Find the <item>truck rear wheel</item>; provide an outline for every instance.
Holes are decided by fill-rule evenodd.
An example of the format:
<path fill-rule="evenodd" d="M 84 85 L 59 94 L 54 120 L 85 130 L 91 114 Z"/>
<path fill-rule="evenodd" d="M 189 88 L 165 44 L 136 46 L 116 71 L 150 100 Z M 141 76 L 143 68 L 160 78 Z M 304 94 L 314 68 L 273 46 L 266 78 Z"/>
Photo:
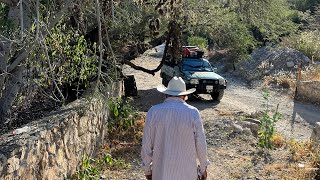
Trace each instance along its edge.
<path fill-rule="evenodd" d="M 169 82 L 166 78 L 162 78 L 162 84 L 166 87 L 167 87 Z"/>
<path fill-rule="evenodd" d="M 135 79 L 134 76 L 135 75 L 127 75 L 126 77 L 125 75 L 124 81 L 124 85 L 125 95 L 126 97 L 133 96 L 137 96 L 138 92 Z"/>
<path fill-rule="evenodd" d="M 222 98 L 224 94 L 224 90 L 222 89 L 220 90 L 219 90 L 210 94 L 213 100 L 220 101 Z"/>

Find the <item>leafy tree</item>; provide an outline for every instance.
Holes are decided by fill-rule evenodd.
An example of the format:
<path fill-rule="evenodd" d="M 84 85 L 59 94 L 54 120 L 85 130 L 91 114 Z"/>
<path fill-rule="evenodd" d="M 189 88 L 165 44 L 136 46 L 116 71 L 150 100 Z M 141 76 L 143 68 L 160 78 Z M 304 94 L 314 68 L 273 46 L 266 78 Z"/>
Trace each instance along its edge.
<path fill-rule="evenodd" d="M 298 10 L 303 11 L 311 10 L 312 11 L 314 10 L 316 6 L 320 4 L 320 0 L 290 0 L 290 2 L 294 4 Z"/>
<path fill-rule="evenodd" d="M 71 94 L 65 94 L 68 92 L 59 92 L 59 95 L 54 95 L 66 86 L 75 87 L 75 94 L 77 98 L 84 91 L 83 86 L 89 86 L 89 83 L 97 72 L 97 64 L 98 59 L 96 55 L 97 47 L 96 49 L 96 44 L 88 44 L 83 35 L 82 36 L 72 30 L 66 28 L 66 25 L 59 24 L 54 28 L 53 28 L 50 34 L 38 48 L 34 49 L 31 55 L 30 67 L 34 67 L 34 71 L 39 72 L 36 76 L 35 74 L 33 81 L 38 85 L 39 88 L 45 89 L 41 91 L 50 91 L 45 94 L 55 101 L 64 103 Z M 37 62 L 33 60 L 38 59 Z M 56 88 L 54 83 L 56 83 Z"/>
<path fill-rule="evenodd" d="M 225 48 L 230 49 L 231 53 L 240 59 L 244 58 L 246 54 L 256 47 L 264 44 L 267 42 L 276 44 L 281 36 L 285 36 L 295 31 L 298 26 L 291 21 L 291 14 L 295 12 L 290 9 L 290 5 L 285 0 L 255 1 L 254 0 L 224 1 L 215 2 L 209 1 L 204 1 L 204 3 L 199 3 L 198 1 L 191 0 L 187 1 L 191 8 L 187 8 L 186 13 L 188 16 L 190 26 L 187 29 L 194 34 L 204 34 L 209 38 L 214 40 L 219 48 Z"/>
<path fill-rule="evenodd" d="M 300 26 L 299 31 L 287 37 L 282 38 L 281 46 L 290 47 L 298 50 L 302 52 L 311 59 L 316 61 L 320 61 L 320 8 L 320 4 L 316 6 L 313 6 L 312 10 L 307 10 L 304 12 L 297 11 L 297 13 L 296 18 L 297 22 L 301 23 L 301 28 Z M 302 8 L 298 6 L 298 10 Z M 306 2 L 308 1 L 303 1 Z"/>
<path fill-rule="evenodd" d="M 234 59 L 244 59 L 249 52 L 259 46 L 268 43 L 278 43 L 280 37 L 289 35 L 296 30 L 297 26 L 291 20 L 294 15 L 289 3 L 285 0 L 258 1 L 254 0 L 222 0 L 216 1 L 200 0 L 130 0 L 126 1 L 114 0 L 72 0 L 24 1 L 19 6 L 16 0 L 0 0 L 0 27 L 1 35 L 0 54 L 0 124 L 4 123 L 4 117 L 8 117 L 11 107 L 17 96 L 21 91 L 22 86 L 31 86 L 23 82 L 27 82 L 33 77 L 41 89 L 47 89 L 55 100 L 63 100 L 65 95 L 61 90 L 65 84 L 71 84 L 90 81 L 89 77 L 102 76 L 101 81 L 108 83 L 113 81 L 119 77 L 119 71 L 123 63 L 128 64 L 135 68 L 154 75 L 161 67 L 166 59 L 177 64 L 181 59 L 181 47 L 183 43 L 183 37 L 186 41 L 191 35 L 213 40 L 217 48 L 225 48 L 234 55 Z M 166 42 L 165 52 L 161 62 L 157 68 L 150 70 L 136 66 L 129 61 L 148 48 L 148 43 L 154 45 L 160 44 Z M 33 76 L 25 76 L 24 72 L 33 72 Z"/>
<path fill-rule="evenodd" d="M 43 37 L 45 37 L 50 29 L 57 23 L 71 3 L 70 0 L 66 2 L 63 7 L 59 7 L 54 10 L 48 8 L 44 19 L 42 20 L 39 14 L 41 8 L 47 7 L 39 1 L 34 2 L 26 1 L 20 1 L 24 3 L 17 4 L 19 3 L 14 0 L 0 0 L 1 5 L 0 12 L 2 15 L 0 28 L 5 33 L 1 33 L 0 40 L 1 41 L 0 48 L 1 52 L 0 55 L 0 69 L 1 73 L 0 78 L 0 124 L 4 123 L 9 115 L 10 109 L 20 91 L 20 89 L 24 83 L 24 74 L 26 71 L 26 61 L 30 53 L 37 45 L 36 41 L 40 40 L 40 31 Z M 32 33 L 33 26 L 37 27 L 36 33 Z M 45 23 L 40 28 L 40 20 Z M 33 13 L 38 11 L 39 13 Z"/>
<path fill-rule="evenodd" d="M 192 36 L 188 38 L 188 45 L 193 45 L 198 46 L 198 47 L 203 49 L 207 48 L 208 43 L 207 40 L 207 39 L 197 36 Z"/>

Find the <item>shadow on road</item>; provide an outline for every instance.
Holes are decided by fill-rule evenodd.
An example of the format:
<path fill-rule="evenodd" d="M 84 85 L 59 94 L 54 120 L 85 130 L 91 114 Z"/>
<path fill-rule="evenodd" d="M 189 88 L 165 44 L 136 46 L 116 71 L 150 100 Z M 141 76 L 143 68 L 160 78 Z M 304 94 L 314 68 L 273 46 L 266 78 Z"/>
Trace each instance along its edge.
<path fill-rule="evenodd" d="M 132 99 L 134 99 L 133 105 L 140 111 L 142 111 L 147 112 L 152 106 L 160 103 L 164 100 L 165 96 L 156 90 L 156 88 L 152 88 L 154 89 L 140 90 L 138 90 L 138 95 Z"/>
<path fill-rule="evenodd" d="M 134 97 L 133 99 L 133 103 L 137 110 L 147 112 L 152 106 L 160 103 L 164 101 L 165 97 L 165 95 L 157 91 L 155 87 L 152 89 L 142 90 L 138 90 L 138 96 Z M 199 96 L 195 96 L 197 97 L 190 97 L 187 103 L 201 110 L 214 107 L 220 103 L 219 101 L 214 101 L 210 99 L 206 99 Z"/>
<path fill-rule="evenodd" d="M 316 122 L 320 122 L 320 108 L 311 104 L 304 104 L 300 102 L 296 101 L 294 101 L 294 105 L 293 110 L 291 122 L 291 131 L 293 130 L 294 126 L 294 125 L 297 121 L 301 121 L 301 118 L 308 123 L 312 125 L 315 125 Z"/>
<path fill-rule="evenodd" d="M 204 98 L 201 96 L 195 95 L 197 96 L 189 97 L 188 104 L 189 104 L 197 108 L 201 111 L 202 110 L 209 108 L 213 108 L 217 106 L 220 102 L 221 101 L 216 101 L 208 98 Z"/>

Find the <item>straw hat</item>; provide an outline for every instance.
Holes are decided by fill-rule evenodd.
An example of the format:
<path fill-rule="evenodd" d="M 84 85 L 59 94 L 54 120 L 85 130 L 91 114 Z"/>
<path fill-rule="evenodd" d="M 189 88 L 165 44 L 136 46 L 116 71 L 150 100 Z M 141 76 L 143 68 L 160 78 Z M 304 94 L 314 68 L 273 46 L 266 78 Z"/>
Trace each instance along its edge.
<path fill-rule="evenodd" d="M 165 86 L 161 85 L 157 87 L 157 90 L 160 92 L 168 95 L 177 96 L 187 95 L 192 93 L 196 91 L 196 89 L 194 88 L 187 90 L 186 91 L 186 87 L 185 83 L 181 77 L 174 77 L 169 81 L 167 89 Z"/>

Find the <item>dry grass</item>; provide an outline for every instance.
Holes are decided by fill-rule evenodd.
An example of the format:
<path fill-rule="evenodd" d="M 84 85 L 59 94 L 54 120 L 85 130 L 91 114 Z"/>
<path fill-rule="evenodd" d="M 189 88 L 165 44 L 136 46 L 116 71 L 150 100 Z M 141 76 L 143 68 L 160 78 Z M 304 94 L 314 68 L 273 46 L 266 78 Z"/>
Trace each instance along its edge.
<path fill-rule="evenodd" d="M 117 128 L 109 128 L 107 137 L 108 141 L 112 143 L 113 142 L 115 143 L 120 142 L 118 143 L 124 142 L 128 142 L 136 144 L 141 142 L 142 138 L 142 133 L 144 125 L 145 114 L 138 114 L 134 121 L 134 125 L 125 130 Z"/>
<path fill-rule="evenodd" d="M 272 137 L 272 145 L 277 148 L 283 147 L 286 146 L 287 142 L 286 144 L 286 139 L 280 134 L 279 133 L 275 133 Z"/>
<path fill-rule="evenodd" d="M 262 86 L 265 87 L 275 86 L 290 90 L 291 92 L 295 92 L 294 91 L 296 87 L 296 79 L 291 76 L 285 75 L 281 75 L 277 76 L 266 76 L 263 81 Z"/>
<path fill-rule="evenodd" d="M 235 111 L 225 110 L 218 109 L 216 110 L 219 116 L 223 116 L 232 117 L 234 116 L 236 112 Z"/>
<path fill-rule="evenodd" d="M 282 179 L 294 180 L 303 179 L 314 179 L 315 175 L 315 168 L 312 167 L 308 165 L 296 163 L 292 163 L 288 164 L 284 163 L 276 163 L 274 164 L 266 165 L 265 170 L 268 173 L 281 172 L 281 175 Z"/>
<path fill-rule="evenodd" d="M 296 87 L 296 74 L 290 74 L 281 73 L 270 76 L 268 76 L 264 77 L 262 85 L 263 87 L 267 87 L 274 86 L 282 88 L 287 89 L 292 92 L 294 92 Z M 320 65 L 316 66 L 312 66 L 308 67 L 301 72 L 301 80 L 314 81 L 320 81 Z"/>
<path fill-rule="evenodd" d="M 277 157 L 274 162 L 270 164 L 266 164 L 264 167 L 264 171 L 268 174 L 276 174 L 283 179 L 297 180 L 300 179 L 315 179 L 319 178 L 320 173 L 319 169 L 320 165 L 320 150 L 319 146 L 315 147 L 311 141 L 305 141 L 301 142 L 293 140 L 289 140 L 280 134 L 278 133 L 272 137 L 272 142 L 274 146 L 278 148 L 277 155 Z"/>
<path fill-rule="evenodd" d="M 319 178 L 320 156 L 320 151 L 319 147 L 315 147 L 313 143 L 310 141 L 306 141 L 300 142 L 293 140 L 289 140 L 291 141 L 287 141 L 287 146 L 289 149 L 290 153 L 290 157 L 288 162 L 286 163 L 281 163 L 268 165 L 266 168 L 267 171 L 271 171 L 277 170 L 275 171 L 281 170 L 283 174 L 281 175 L 285 179 L 312 179 Z M 281 138 L 280 142 L 284 141 L 283 140 L 282 138 L 277 137 L 277 141 L 278 143 Z"/>
<path fill-rule="evenodd" d="M 315 166 L 319 166 L 320 164 L 320 146 L 315 146 L 313 142 L 312 141 L 308 141 L 300 142 L 293 140 L 291 140 L 288 145 L 290 148 L 291 153 L 292 155 L 292 159 L 295 161 L 301 161 L 308 162 L 312 165 Z"/>
<path fill-rule="evenodd" d="M 302 72 L 302 80 L 320 81 L 320 66 L 315 66 L 317 67 L 313 67 Z"/>
<path fill-rule="evenodd" d="M 131 165 L 128 167 L 121 167 L 106 168 L 103 173 L 102 177 L 105 177 L 102 179 L 139 179 L 139 177 L 144 174 L 141 172 L 140 163 L 140 153 L 143 130 L 145 118 L 145 113 L 140 113 L 135 120 L 133 127 L 130 128 L 124 131 L 123 130 L 115 129 L 108 130 L 107 141 L 102 150 L 103 154 L 108 153 L 113 157 L 111 158 L 117 159 L 122 161 L 126 164 Z"/>
<path fill-rule="evenodd" d="M 273 136 L 272 140 L 273 144 L 278 149 L 269 151 L 272 152 L 272 160 L 265 162 L 264 155 L 257 153 L 244 154 L 238 153 L 238 150 L 233 149 L 215 148 L 214 153 L 218 158 L 222 160 L 221 165 L 230 170 L 226 175 L 231 178 L 238 179 L 244 175 L 248 176 L 248 173 L 253 174 L 252 177 L 259 177 L 260 174 L 264 177 L 287 179 L 315 179 L 320 160 L 320 149 L 314 148 L 312 142 L 308 141 L 304 142 L 300 142 L 286 139 L 285 137 L 278 133 Z M 141 115 L 135 122 L 135 127 L 125 132 L 121 132 L 114 131 L 109 134 L 110 143 L 106 144 L 104 150 L 111 154 L 113 158 L 122 160 L 126 163 L 131 164 L 130 168 L 126 167 L 106 168 L 102 174 L 103 179 L 143 179 L 143 173 L 139 165 L 140 161 L 139 155 L 140 151 L 141 141 L 145 115 Z M 253 170 L 254 164 L 253 165 L 254 159 L 261 164 L 264 164 L 262 172 L 257 173 L 257 172 Z M 219 112 L 219 115 L 229 116 L 236 113 L 235 112 L 229 111 Z M 244 152 L 249 151 L 249 147 L 253 148 L 252 151 L 256 152 L 254 147 L 250 146 L 244 149 Z"/>

